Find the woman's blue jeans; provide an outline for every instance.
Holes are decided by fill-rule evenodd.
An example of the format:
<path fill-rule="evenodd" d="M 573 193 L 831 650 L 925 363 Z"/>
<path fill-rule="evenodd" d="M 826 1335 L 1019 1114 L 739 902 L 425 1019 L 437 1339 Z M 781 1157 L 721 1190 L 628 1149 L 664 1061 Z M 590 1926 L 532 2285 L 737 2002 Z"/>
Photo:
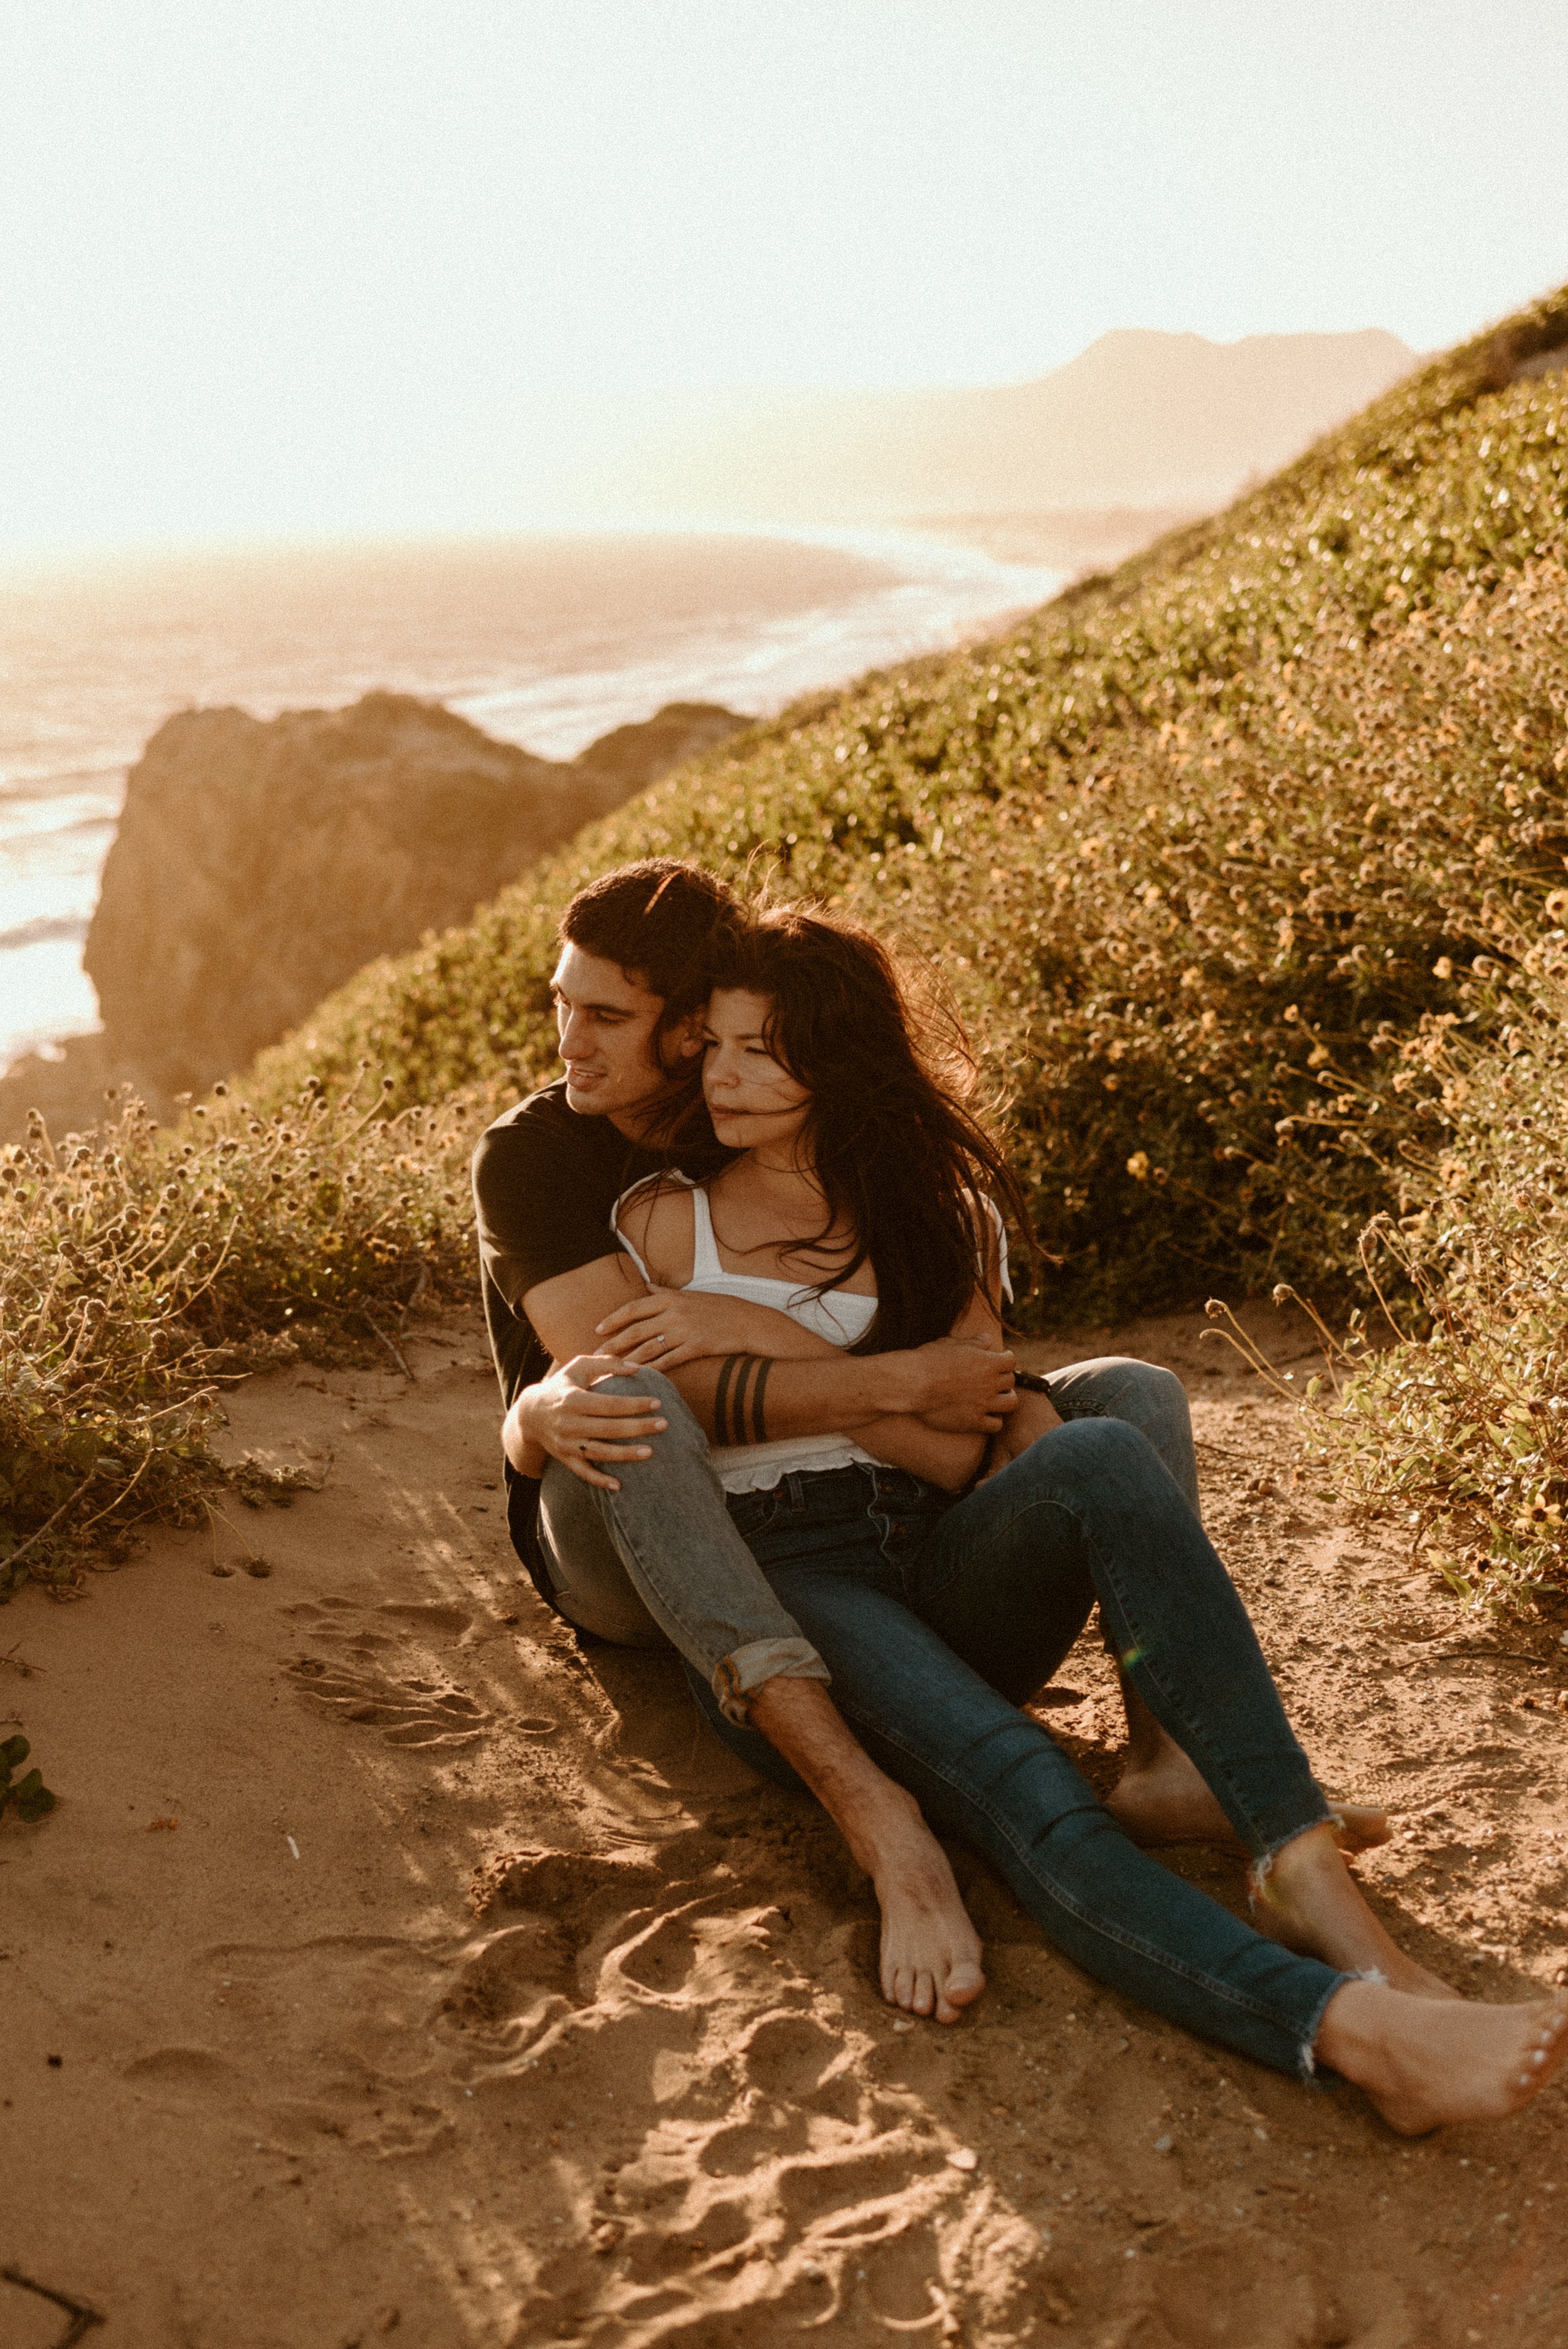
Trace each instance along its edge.
<path fill-rule="evenodd" d="M 1090 1974 L 1192 2031 L 1286 2072 L 1307 2073 L 1323 2010 L 1348 1976 L 1267 1940 L 1134 1847 L 1047 1733 L 1019 1708 L 1057 1669 L 1097 1601 L 1120 1663 L 1157 1719 L 1199 1767 L 1248 1850 L 1262 1860 L 1330 1814 L 1286 1719 L 1243 1606 L 1185 1497 L 1142 1433 L 1113 1419 L 1078 1419 L 1052 1431 L 960 1502 L 902 1471 L 861 1467 L 786 1477 L 773 1492 L 732 1496 L 729 1514 L 780 1602 L 830 1669 L 834 1699 L 874 1759 L 916 1795 L 927 1818 L 984 1852 L 1057 1945 Z M 688 1666 L 696 1698 L 725 1743 L 767 1776 L 799 1784 L 763 1736 L 724 1718 L 711 1688 Z"/>

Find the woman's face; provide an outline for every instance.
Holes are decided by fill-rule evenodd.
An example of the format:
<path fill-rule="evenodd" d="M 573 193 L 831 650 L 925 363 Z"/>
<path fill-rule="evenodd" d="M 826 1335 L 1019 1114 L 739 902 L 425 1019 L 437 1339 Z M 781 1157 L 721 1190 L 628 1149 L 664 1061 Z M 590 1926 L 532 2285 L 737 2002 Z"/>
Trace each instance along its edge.
<path fill-rule="evenodd" d="M 727 1147 L 742 1150 L 768 1148 L 772 1154 L 796 1141 L 808 1119 L 812 1096 L 772 1055 L 766 1041 L 766 1026 L 772 1008 L 770 999 L 743 990 L 720 988 L 710 999 L 704 1043 L 703 1085 L 706 1102 L 718 1140 Z"/>

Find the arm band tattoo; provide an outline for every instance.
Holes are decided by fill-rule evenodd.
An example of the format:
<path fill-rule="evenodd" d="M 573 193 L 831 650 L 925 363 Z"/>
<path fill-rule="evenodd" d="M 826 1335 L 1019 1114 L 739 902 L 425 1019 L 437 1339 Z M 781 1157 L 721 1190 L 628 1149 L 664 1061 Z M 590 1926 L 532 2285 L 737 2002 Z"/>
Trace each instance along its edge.
<path fill-rule="evenodd" d="M 713 1416 L 716 1437 L 721 1446 L 728 1445 L 732 1440 L 727 1431 L 727 1420 L 729 1390 L 737 1366 L 747 1361 L 748 1358 L 737 1353 L 724 1359 L 718 1376 L 714 1399 Z"/>
<path fill-rule="evenodd" d="M 747 1426 L 748 1387 L 758 1367 L 758 1357 L 744 1357 L 732 1396 L 733 1440 L 737 1444 L 744 1444 L 750 1441 Z"/>
<path fill-rule="evenodd" d="M 771 1364 L 769 1359 L 737 1354 L 724 1359 L 716 1387 L 713 1410 L 715 1434 L 720 1446 L 738 1446 L 768 1441 L 761 1402 Z"/>

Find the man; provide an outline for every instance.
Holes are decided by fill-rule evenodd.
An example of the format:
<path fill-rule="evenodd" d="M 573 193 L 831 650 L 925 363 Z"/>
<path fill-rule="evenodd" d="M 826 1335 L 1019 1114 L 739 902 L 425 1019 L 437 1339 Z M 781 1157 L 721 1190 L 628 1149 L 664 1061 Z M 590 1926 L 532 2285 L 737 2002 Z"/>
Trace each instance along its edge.
<path fill-rule="evenodd" d="M 823 1803 L 873 1881 L 883 1915 L 882 1987 L 891 2002 L 950 2022 L 983 1988 L 979 1947 L 944 1855 L 911 1795 L 871 1760 L 829 1697 L 827 1666 L 780 1604 L 732 1525 L 706 1454 L 722 1365 L 714 1358 L 628 1379 L 620 1361 L 593 1353 L 598 1326 L 643 1286 L 609 1232 L 610 1210 L 622 1192 L 662 1163 L 700 1178 L 722 1161 L 700 1105 L 701 1037 L 716 949 L 738 909 L 722 883 L 691 864 L 652 859 L 603 876 L 567 907 L 552 987 L 566 1076 L 498 1119 L 480 1142 L 474 1168 L 486 1315 L 503 1396 L 509 1516 L 515 1545 L 545 1600 L 581 1630 L 628 1645 L 675 1645 L 710 1686 L 726 1720 L 758 1732 Z M 770 1436 L 841 1432 L 900 1413 L 993 1439 L 995 1468 L 1061 1421 L 1048 1395 L 1017 1391 L 1010 1352 L 944 1339 L 911 1351 L 775 1362 L 767 1395 Z M 1058 1375 L 1068 1416 L 1119 1417 L 1143 1428 L 1196 1505 L 1190 1432 L 1180 1382 L 1147 1365 L 1108 1361 Z M 1191 1763 L 1133 1702 L 1133 1765 L 1117 1797 L 1124 1824 L 1150 1837 L 1223 1829 L 1223 1820 Z"/>

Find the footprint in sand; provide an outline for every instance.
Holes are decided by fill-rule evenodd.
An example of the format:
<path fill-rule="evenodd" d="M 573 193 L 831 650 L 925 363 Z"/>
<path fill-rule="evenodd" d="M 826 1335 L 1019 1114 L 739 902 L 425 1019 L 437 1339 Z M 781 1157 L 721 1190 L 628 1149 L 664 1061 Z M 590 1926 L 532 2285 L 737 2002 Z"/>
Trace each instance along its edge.
<path fill-rule="evenodd" d="M 317 2058 L 302 2061 L 274 2043 L 263 2073 L 196 2046 L 174 2046 L 153 2051 L 122 2066 L 121 2077 L 160 2107 L 186 2114 L 209 2113 L 242 2135 L 256 2132 L 258 2147 L 296 2159 L 311 2140 L 326 2138 L 380 2158 L 426 2153 L 450 2136 L 454 2123 L 443 2105 L 412 2096 L 405 2085 L 361 2060 L 351 2048 L 336 2050 L 336 2061 L 323 2076 Z"/>
<path fill-rule="evenodd" d="M 628 1911 L 645 1928 L 649 1902 L 668 1883 L 658 1868 L 645 1859 L 537 1848 L 499 1853 L 475 1874 L 469 1904 L 482 1920 L 497 1910 L 524 1912 L 519 1924 L 503 1924 L 471 1942 L 458 1960 L 455 1978 L 442 2004 L 457 2028 L 497 2037 L 514 2054 L 529 2048 L 564 2016 L 591 2003 L 598 1993 L 604 1943 L 624 1941 Z"/>
<path fill-rule="evenodd" d="M 155 2050 L 123 2065 L 120 2075 L 133 2085 L 151 2092 L 160 2101 L 183 2106 L 218 2100 L 232 2101 L 244 2076 L 239 2068 L 211 2050 L 191 2046 L 173 2046 Z"/>
<path fill-rule="evenodd" d="M 533 1918 L 522 1924 L 506 1927 L 470 1944 L 458 1961 L 450 1984 L 440 2002 L 442 2019 L 462 2044 L 489 2059 L 518 2056 L 532 2047 L 552 2026 L 585 2004 L 578 1981 L 577 1953 L 571 1937 L 548 1918 Z"/>
<path fill-rule="evenodd" d="M 473 1619 L 470 1613 L 460 1608 L 438 1603 L 385 1601 L 376 1610 L 378 1616 L 407 1624 L 409 1628 L 444 1635 L 458 1636 L 470 1629 Z"/>
<path fill-rule="evenodd" d="M 469 1902 L 482 1920 L 500 1911 L 522 1912 L 517 1923 L 500 1923 L 470 1942 L 459 1957 L 442 2007 L 452 2029 L 486 2039 L 515 2061 L 579 2015 L 658 2009 L 697 2011 L 702 2002 L 693 1981 L 712 1960 L 711 1936 L 756 1942 L 755 1929 L 732 1916 L 710 1917 L 710 1909 L 732 1909 L 733 1886 L 702 1886 L 689 1877 L 676 1882 L 650 1859 L 536 1848 L 498 1854 L 475 1877 Z"/>
<path fill-rule="evenodd" d="M 221 2009 L 212 2032 L 223 2052 L 170 2047 L 138 2059 L 125 2072 L 162 2101 L 188 2108 L 204 2103 L 243 2123 L 242 2132 L 296 2159 L 313 2141 L 332 2140 L 376 2158 L 426 2153 L 452 2136 L 457 2095 L 449 2050 L 441 2044 L 441 1992 L 449 1972 L 446 1953 L 397 1936 L 342 1932 L 284 1942 L 224 1942 L 207 1946 L 193 1958 Z"/>
<path fill-rule="evenodd" d="M 349 1721 L 380 1727 L 387 1743 L 417 1750 L 468 1746 L 483 1735 L 490 1715 L 476 1699 L 454 1684 L 419 1677 L 402 1678 L 374 1669 L 358 1671 L 307 1655 L 287 1667 L 288 1674 L 313 1699 Z"/>
<path fill-rule="evenodd" d="M 668 1883 L 667 1876 L 650 1861 L 611 1854 L 573 1853 L 545 1847 L 533 1847 L 496 1854 L 475 1873 L 469 1898 L 476 1914 L 484 1918 L 496 1905 L 549 1915 L 565 1930 L 576 1930 L 579 1940 L 589 1939 L 601 1922 Z"/>
<path fill-rule="evenodd" d="M 387 1629 L 378 1631 L 364 1627 L 365 1609 L 356 1602 L 331 1596 L 294 1602 L 280 1610 L 286 1617 L 332 1640 L 387 1645 L 407 1633 L 396 1631 L 397 1625 L 442 1637 L 459 1637 L 472 1628 L 473 1614 L 461 1607 L 436 1602 L 383 1602 L 374 1609 L 377 1618 L 385 1619 Z"/>
<path fill-rule="evenodd" d="M 418 1750 L 465 1746 L 484 1734 L 490 1717 L 486 1708 L 434 1664 L 422 1672 L 397 1671 L 392 1661 L 407 1658 L 408 1631 L 421 1630 L 438 1636 L 459 1636 L 471 1626 L 471 1615 L 459 1608 L 436 1604 L 386 1604 L 375 1610 L 377 1618 L 388 1619 L 385 1629 L 371 1628 L 353 1602 L 325 1599 L 299 1602 L 282 1610 L 289 1620 L 312 1632 L 319 1642 L 342 1651 L 337 1659 L 304 1654 L 287 1666 L 288 1674 L 312 1699 L 347 1720 L 381 1728 L 387 1743 Z"/>
<path fill-rule="evenodd" d="M 712 2349 L 760 2323 L 766 2333 L 851 2322 L 912 2331 L 941 2326 L 968 2282 L 967 2264 L 985 2269 L 986 2302 L 1008 2302 L 1037 2254 L 1037 2240 L 1003 2206 L 976 2200 L 974 2180 L 948 2162 L 949 2142 L 914 2095 L 872 2075 L 867 2034 L 844 2022 L 841 1997 L 808 1982 L 796 1967 L 820 1951 L 820 1921 L 804 1888 L 780 1888 L 785 1908 L 743 1904 L 720 1837 L 696 1833 L 645 1857 L 535 1848 L 499 1855 L 475 1881 L 474 1906 L 492 1917 L 517 1916 L 469 1944 L 445 2000 L 450 2026 L 479 2040 L 475 2094 L 538 2146 L 542 2184 L 562 2194 L 604 2264 L 565 2248 L 540 2266 L 517 2338 L 534 2341 L 583 2332 L 651 2342 L 671 2337 Z"/>
<path fill-rule="evenodd" d="M 1312 2269 L 1293 2278 L 1237 2259 L 1233 2241 L 1200 2242 L 1170 2260 L 1154 2285 L 1152 2315 L 1160 2329 L 1153 2337 L 1171 2340 L 1177 2349 L 1205 2349 L 1222 2339 L 1255 2343 L 1263 2349 L 1279 2349 L 1295 2343 L 1346 2344 L 1361 2335 L 1361 2323 L 1349 2321 L 1334 2284 Z M 1377 2314 L 1397 2315 L 1397 2310 L 1362 2311 L 1384 2338 Z M 1374 2302 L 1385 2296 L 1374 2291 Z"/>
<path fill-rule="evenodd" d="M 736 2062 L 742 2080 L 773 2105 L 796 2106 L 856 2126 L 868 2116 L 866 2084 L 856 2057 L 843 2038 L 810 2013 L 791 2012 L 764 2016 L 744 2039 Z"/>

